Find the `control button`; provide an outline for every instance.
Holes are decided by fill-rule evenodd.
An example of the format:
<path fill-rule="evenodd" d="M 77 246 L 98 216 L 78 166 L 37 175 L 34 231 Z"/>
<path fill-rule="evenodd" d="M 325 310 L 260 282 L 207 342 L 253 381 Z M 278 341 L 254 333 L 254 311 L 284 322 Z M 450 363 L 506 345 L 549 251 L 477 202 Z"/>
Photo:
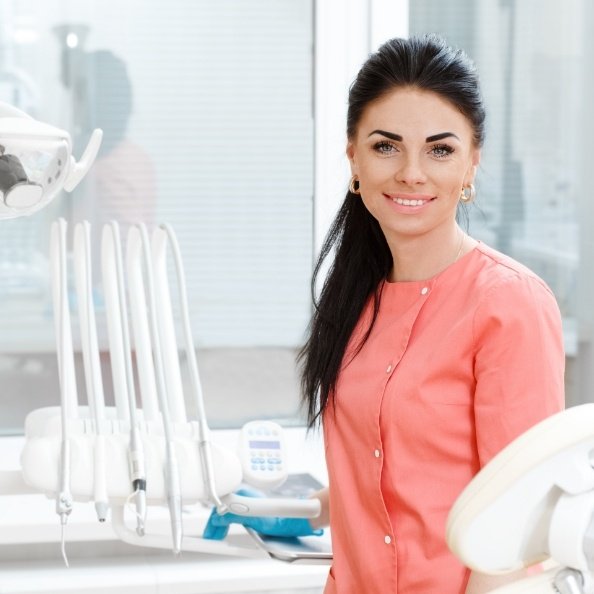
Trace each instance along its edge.
<path fill-rule="evenodd" d="M 378 458 L 381 456 L 381 453 L 379 449 L 375 449 L 374 452 L 375 457 Z"/>
<path fill-rule="evenodd" d="M 266 466 L 263 464 L 261 465 L 260 466 L 260 470 L 265 470 Z"/>
<path fill-rule="evenodd" d="M 388 535 L 387 534 L 384 538 L 384 542 L 387 544 L 391 544 L 392 540 L 390 536 Z"/>
<path fill-rule="evenodd" d="M 421 295 L 426 295 L 429 291 L 428 287 L 423 287 L 421 290 Z"/>
<path fill-rule="evenodd" d="M 251 467 L 252 470 L 256 470 L 258 469 L 258 465 L 257 467 L 254 463 Z"/>
<path fill-rule="evenodd" d="M 392 364 L 389 364 L 386 369 L 386 373 L 388 373 L 389 374 L 392 370 Z"/>
<path fill-rule="evenodd" d="M 275 467 L 272 465 L 268 465 L 268 467 L 267 467 L 269 471 L 271 471 L 275 470 Z"/>

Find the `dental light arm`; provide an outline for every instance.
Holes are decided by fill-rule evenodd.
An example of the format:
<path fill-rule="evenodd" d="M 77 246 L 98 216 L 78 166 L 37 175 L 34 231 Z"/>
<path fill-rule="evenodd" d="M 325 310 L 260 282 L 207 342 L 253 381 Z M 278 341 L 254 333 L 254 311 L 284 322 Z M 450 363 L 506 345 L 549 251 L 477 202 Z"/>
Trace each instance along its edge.
<path fill-rule="evenodd" d="M 98 129 L 94 130 L 81 159 L 77 162 L 72 155 L 72 143 L 70 135 L 65 131 L 36 120 L 24 112 L 8 104 L 0 102 L 0 219 L 8 219 L 33 214 L 45 206 L 63 189 L 71 193 L 89 170 L 95 159 L 101 143 L 102 131 Z"/>

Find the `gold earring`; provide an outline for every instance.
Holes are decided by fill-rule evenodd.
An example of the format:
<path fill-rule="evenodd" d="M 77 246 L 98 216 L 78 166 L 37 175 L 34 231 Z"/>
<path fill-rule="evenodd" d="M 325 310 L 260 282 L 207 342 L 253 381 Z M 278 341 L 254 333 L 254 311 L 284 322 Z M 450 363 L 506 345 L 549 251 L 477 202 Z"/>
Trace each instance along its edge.
<path fill-rule="evenodd" d="M 469 184 L 467 188 L 463 187 L 461 191 L 460 198 L 461 201 L 466 204 L 470 204 L 475 200 L 476 194 L 475 186 L 473 184 Z M 467 192 L 468 189 L 468 194 Z"/>
<path fill-rule="evenodd" d="M 348 188 L 351 193 L 355 194 L 360 195 L 359 184 L 359 182 L 356 175 L 353 175 L 350 180 L 349 186 Z"/>

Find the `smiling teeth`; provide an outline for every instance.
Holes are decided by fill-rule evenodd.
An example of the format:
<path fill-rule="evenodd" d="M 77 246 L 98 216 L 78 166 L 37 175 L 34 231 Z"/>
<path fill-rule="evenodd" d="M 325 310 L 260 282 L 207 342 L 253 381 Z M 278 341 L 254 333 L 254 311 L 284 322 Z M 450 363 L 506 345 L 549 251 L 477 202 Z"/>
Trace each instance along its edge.
<path fill-rule="evenodd" d="M 423 204 L 425 202 L 422 200 L 412 200 L 396 198 L 393 198 L 393 202 L 394 202 L 400 205 L 411 206 L 419 206 Z"/>

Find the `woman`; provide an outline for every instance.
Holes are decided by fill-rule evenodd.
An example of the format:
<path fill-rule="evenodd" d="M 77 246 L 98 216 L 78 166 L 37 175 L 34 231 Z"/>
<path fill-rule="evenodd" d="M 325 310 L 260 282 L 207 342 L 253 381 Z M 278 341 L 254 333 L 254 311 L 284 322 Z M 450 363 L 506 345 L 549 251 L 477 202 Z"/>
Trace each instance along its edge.
<path fill-rule="evenodd" d="M 309 338 L 301 353 L 303 390 L 310 427 L 323 420 L 329 488 L 319 494 L 323 514 L 311 522 L 314 529 L 330 522 L 334 559 L 324 594 L 459 594 L 480 591 L 483 586 L 469 584 L 469 571 L 447 550 L 444 524 L 451 506 L 468 482 L 500 449 L 537 422 L 563 408 L 564 358 L 560 315 L 555 299 L 545 283 L 527 268 L 466 235 L 456 223 L 457 209 L 474 198 L 474 181 L 484 137 L 485 114 L 474 66 L 462 52 L 451 49 L 437 36 L 387 41 L 363 66 L 350 90 L 347 124 L 347 153 L 352 173 L 349 190 L 322 249 L 313 281 L 329 253 L 335 254 L 310 326 Z M 277 522 L 274 533 L 283 533 Z"/>
<path fill-rule="evenodd" d="M 466 235 L 455 222 L 458 206 L 474 198 L 474 181 L 484 137 L 485 116 L 477 76 L 469 59 L 433 35 L 421 38 L 390 40 L 366 61 L 350 90 L 347 126 L 347 153 L 353 175 L 349 190 L 327 238 L 315 272 L 332 249 L 335 256 L 312 320 L 308 342 L 302 352 L 304 396 L 311 426 L 323 419 L 330 490 L 319 495 L 325 506 L 318 526 L 329 517 L 335 558 L 325 593 L 464 593 L 470 573 L 447 550 L 444 525 L 453 502 L 478 470 L 508 443 L 537 422 L 563 408 L 564 358 L 560 315 L 554 297 L 542 280 L 518 263 Z"/>

